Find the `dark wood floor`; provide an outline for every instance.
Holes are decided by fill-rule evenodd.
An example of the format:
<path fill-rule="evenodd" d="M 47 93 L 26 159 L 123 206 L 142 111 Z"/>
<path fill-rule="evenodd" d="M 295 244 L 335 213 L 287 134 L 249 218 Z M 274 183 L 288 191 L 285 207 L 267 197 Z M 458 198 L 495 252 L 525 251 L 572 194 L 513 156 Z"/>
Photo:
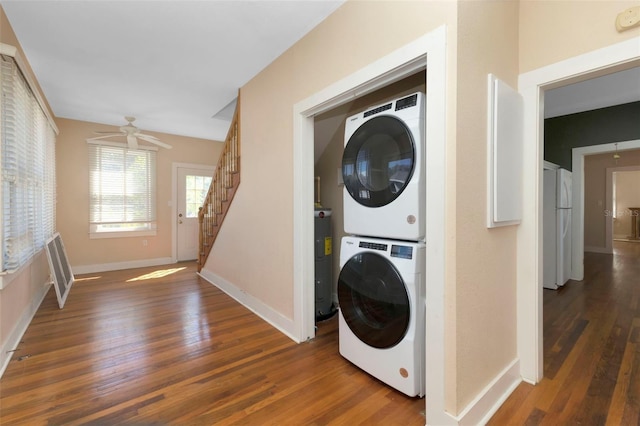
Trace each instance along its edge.
<path fill-rule="evenodd" d="M 51 288 L 0 382 L 0 425 L 65 425 L 88 424 L 111 425 L 149 424 L 210 425 L 329 425 L 424 425 L 424 399 L 409 398 L 372 378 L 338 355 L 337 317 L 319 324 L 317 338 L 310 342 L 296 344 L 210 284 L 197 277 L 193 263 L 161 268 L 151 268 L 78 276 L 63 309 L 58 309 L 55 293 Z"/>
<path fill-rule="evenodd" d="M 581 282 L 570 282 L 559 291 L 545 290 L 543 314 L 544 328 L 544 379 L 536 386 L 521 384 L 490 421 L 489 425 L 640 425 L 640 243 L 614 242 L 614 255 L 585 253 L 585 279 Z"/>
<path fill-rule="evenodd" d="M 336 318 L 319 324 L 317 339 L 299 346 L 195 274 L 195 265 L 190 263 L 164 268 L 151 268 L 78 276 L 63 310 L 58 309 L 53 288 L 49 292 L 0 382 L 0 425 L 153 424 L 225 425 L 230 424 L 325 425 L 329 424 L 424 425 L 424 399 L 409 398 L 374 379 L 338 356 Z M 585 256 L 585 281 L 568 283 L 561 291 L 544 291 L 544 379 L 536 386 L 521 384 L 490 421 L 489 425 L 639 425 L 640 416 L 640 244 L 615 242 L 615 256 L 589 253 Z"/>

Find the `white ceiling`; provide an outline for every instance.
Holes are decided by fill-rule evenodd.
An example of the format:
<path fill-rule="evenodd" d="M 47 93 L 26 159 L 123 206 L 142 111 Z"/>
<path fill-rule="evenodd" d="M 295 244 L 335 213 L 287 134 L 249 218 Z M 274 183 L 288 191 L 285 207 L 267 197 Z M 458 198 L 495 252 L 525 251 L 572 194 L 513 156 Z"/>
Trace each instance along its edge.
<path fill-rule="evenodd" d="M 229 109 L 222 111 L 236 98 L 238 89 L 246 83 L 342 4 L 345 0 L 299 1 L 223 1 L 219 0 L 197 1 L 176 0 L 168 1 L 64 1 L 0 0 L 2 6 L 21 44 L 55 116 L 118 126 L 125 124 L 124 115 L 135 116 L 137 126 L 144 130 L 224 141 L 230 121 Z"/>
<path fill-rule="evenodd" d="M 609 74 L 546 91 L 544 100 L 545 118 L 549 118 L 633 102 L 640 101 L 640 66 Z"/>
<path fill-rule="evenodd" d="M 181 0 L 108 1 L 92 0 L 0 0 L 42 88 L 56 116 L 117 126 L 125 124 L 124 115 L 136 116 L 135 124 L 143 130 L 217 140 L 225 139 L 238 89 L 341 5 L 345 0 L 201 0 L 197 1 Z M 632 69 L 550 90 L 545 92 L 545 118 L 640 100 L 640 66 Z"/>

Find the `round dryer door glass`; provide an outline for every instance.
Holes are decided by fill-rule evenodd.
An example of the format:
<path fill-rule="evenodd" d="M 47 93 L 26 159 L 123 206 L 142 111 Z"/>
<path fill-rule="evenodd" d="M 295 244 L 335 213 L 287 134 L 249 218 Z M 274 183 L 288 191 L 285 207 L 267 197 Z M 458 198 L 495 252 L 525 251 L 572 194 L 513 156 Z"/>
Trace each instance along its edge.
<path fill-rule="evenodd" d="M 343 267 L 339 275 L 338 294 L 340 309 L 347 324 L 353 333 L 363 342 L 375 348 L 386 348 L 393 347 L 403 339 L 409 325 L 410 313 L 410 307 L 409 300 L 403 280 L 394 265 L 385 258 L 375 253 L 365 252 L 353 256 Z"/>
<path fill-rule="evenodd" d="M 397 118 L 386 116 L 379 116 L 371 119 L 358 128 L 349 139 L 344 149 L 342 164 L 343 181 L 348 192 L 355 201 L 367 207 L 379 207 L 389 204 L 401 194 L 410 180 L 414 169 L 415 155 L 414 143 L 411 133 L 405 124 Z"/>

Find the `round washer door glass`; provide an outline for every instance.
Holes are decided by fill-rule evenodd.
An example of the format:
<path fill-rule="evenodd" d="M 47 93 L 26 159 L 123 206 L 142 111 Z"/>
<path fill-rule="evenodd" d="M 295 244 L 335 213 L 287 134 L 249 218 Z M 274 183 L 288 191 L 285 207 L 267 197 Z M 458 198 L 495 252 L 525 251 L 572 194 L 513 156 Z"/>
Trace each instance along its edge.
<path fill-rule="evenodd" d="M 402 121 L 396 118 L 388 116 L 379 116 L 369 120 L 359 127 L 349 139 L 344 149 L 342 164 L 343 181 L 348 192 L 355 201 L 367 207 L 379 207 L 389 204 L 401 194 L 410 180 L 413 173 L 415 161 L 414 141 L 410 131 Z"/>
<path fill-rule="evenodd" d="M 409 325 L 410 313 L 410 307 L 409 300 L 403 280 L 394 265 L 384 257 L 372 252 L 364 252 L 351 257 L 341 270 L 338 283 L 338 296 L 341 312 L 347 324 L 353 333 L 363 342 L 375 348 L 386 348 L 393 347 L 403 339 Z"/>

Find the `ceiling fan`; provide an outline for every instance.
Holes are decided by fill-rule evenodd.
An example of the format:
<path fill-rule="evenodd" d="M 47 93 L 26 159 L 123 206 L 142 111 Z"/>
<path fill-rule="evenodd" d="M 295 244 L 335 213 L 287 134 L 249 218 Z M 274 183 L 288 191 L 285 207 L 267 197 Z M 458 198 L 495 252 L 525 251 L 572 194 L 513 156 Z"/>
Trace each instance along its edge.
<path fill-rule="evenodd" d="M 173 146 L 164 143 L 154 136 L 146 134 L 140 132 L 139 128 L 133 125 L 136 117 L 126 116 L 124 118 L 129 123 L 119 128 L 120 132 L 104 131 L 95 131 L 96 134 L 103 134 L 105 135 L 86 139 L 89 141 L 104 139 L 114 137 L 120 137 L 125 136 L 127 140 L 128 146 L 131 149 L 138 149 L 138 139 L 143 140 L 167 149 L 171 149 Z"/>

